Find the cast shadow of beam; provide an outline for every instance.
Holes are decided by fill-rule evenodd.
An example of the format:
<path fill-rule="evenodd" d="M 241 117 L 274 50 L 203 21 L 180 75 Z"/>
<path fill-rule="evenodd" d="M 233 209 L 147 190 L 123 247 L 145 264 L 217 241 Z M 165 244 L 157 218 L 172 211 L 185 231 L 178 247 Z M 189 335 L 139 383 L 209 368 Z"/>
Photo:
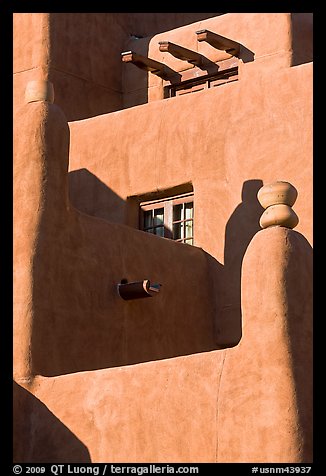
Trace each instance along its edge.
<path fill-rule="evenodd" d="M 201 69 L 207 71 L 207 74 L 213 74 L 218 72 L 220 68 L 219 64 L 209 60 L 209 59 L 202 55 L 200 55 L 202 58 L 202 64 L 197 66 Z M 255 53 L 243 45 L 241 43 L 240 46 L 239 52 L 236 56 L 240 59 L 241 59 L 243 63 L 246 63 L 254 61 Z"/>
<path fill-rule="evenodd" d="M 91 459 L 88 449 L 43 403 L 32 394 L 15 382 L 13 382 L 13 463 L 90 463 Z"/>

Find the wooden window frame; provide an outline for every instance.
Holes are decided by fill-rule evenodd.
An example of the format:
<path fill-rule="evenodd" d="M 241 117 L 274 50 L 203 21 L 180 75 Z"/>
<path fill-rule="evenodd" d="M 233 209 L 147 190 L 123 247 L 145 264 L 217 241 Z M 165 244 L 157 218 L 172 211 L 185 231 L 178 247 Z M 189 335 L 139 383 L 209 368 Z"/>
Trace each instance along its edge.
<path fill-rule="evenodd" d="M 203 75 L 199 77 L 190 78 L 175 84 L 171 84 L 164 87 L 164 98 L 169 98 L 204 90 L 213 88 L 218 86 L 224 84 L 238 80 L 238 65 L 233 67 L 216 73 Z"/>
<path fill-rule="evenodd" d="M 173 206 L 188 203 L 194 203 L 194 192 L 189 192 L 180 195 L 153 200 L 145 201 L 140 203 L 139 228 L 143 231 L 147 232 L 147 230 L 164 227 L 164 236 L 162 237 L 178 242 L 190 244 L 194 245 L 194 206 L 192 209 L 192 218 L 173 221 Z M 144 223 L 145 212 L 159 209 L 163 207 L 163 225 L 155 225 L 145 228 Z M 192 236 L 190 237 L 183 236 L 182 238 L 174 239 L 173 236 L 173 225 L 176 223 L 184 223 L 192 221 Z"/>

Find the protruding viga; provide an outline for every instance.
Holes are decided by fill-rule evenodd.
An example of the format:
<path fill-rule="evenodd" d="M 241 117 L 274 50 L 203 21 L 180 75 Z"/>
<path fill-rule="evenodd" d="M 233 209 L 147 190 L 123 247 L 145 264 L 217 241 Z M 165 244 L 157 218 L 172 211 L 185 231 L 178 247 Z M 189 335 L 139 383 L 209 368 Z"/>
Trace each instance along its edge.
<path fill-rule="evenodd" d="M 260 219 L 260 227 L 265 228 L 272 226 L 281 226 L 292 229 L 298 225 L 299 219 L 295 212 L 291 208 L 296 200 L 298 193 L 294 186 L 287 182 L 282 181 L 278 181 L 273 183 L 265 185 L 258 191 L 257 196 L 258 200 L 265 210 Z"/>

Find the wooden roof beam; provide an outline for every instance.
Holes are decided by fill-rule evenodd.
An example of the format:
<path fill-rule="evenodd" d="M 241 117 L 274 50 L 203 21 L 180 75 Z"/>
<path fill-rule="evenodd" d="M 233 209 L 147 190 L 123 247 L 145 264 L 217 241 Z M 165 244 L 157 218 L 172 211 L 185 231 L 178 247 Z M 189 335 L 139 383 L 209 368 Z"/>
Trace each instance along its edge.
<path fill-rule="evenodd" d="M 139 54 L 132 51 L 121 52 L 122 61 L 126 63 L 131 63 L 144 70 L 160 76 L 167 74 L 166 68 L 164 64 Z"/>
<path fill-rule="evenodd" d="M 216 49 L 223 50 L 230 54 L 234 56 L 238 56 L 240 49 L 240 44 L 237 42 L 230 39 L 217 34 L 206 29 L 196 31 L 197 37 L 198 42 L 204 41 L 208 43 Z"/>
<path fill-rule="evenodd" d="M 167 52 L 177 58 L 181 60 L 187 61 L 195 65 L 202 65 L 204 61 L 202 55 L 196 52 L 175 44 L 168 41 L 159 41 L 159 50 L 162 52 Z"/>

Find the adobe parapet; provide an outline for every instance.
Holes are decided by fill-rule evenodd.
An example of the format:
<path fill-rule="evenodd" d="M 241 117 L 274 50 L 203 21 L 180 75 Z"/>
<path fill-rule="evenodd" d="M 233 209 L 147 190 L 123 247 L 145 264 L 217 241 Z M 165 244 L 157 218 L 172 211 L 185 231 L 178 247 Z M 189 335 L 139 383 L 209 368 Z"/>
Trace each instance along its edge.
<path fill-rule="evenodd" d="M 14 229 L 14 257 L 15 263 L 14 286 L 14 365 L 16 382 L 25 382 L 37 375 L 49 376 L 125 365 L 212 350 L 216 350 L 215 333 L 216 286 L 207 286 L 207 275 L 214 284 L 222 266 L 210 266 L 207 253 L 200 247 L 185 245 L 86 214 L 69 205 L 68 189 L 69 128 L 64 114 L 56 104 L 51 104 L 54 88 L 46 81 L 37 81 L 27 85 L 26 103 L 21 106 L 15 120 L 14 189 L 15 204 Z M 145 279 L 144 293 L 155 293 L 155 299 L 122 299 L 116 288 L 129 288 Z M 158 293 L 158 285 L 149 286 L 148 278 L 154 283 L 162 283 L 163 291 Z M 171 272 L 176 261 L 179 266 Z"/>

